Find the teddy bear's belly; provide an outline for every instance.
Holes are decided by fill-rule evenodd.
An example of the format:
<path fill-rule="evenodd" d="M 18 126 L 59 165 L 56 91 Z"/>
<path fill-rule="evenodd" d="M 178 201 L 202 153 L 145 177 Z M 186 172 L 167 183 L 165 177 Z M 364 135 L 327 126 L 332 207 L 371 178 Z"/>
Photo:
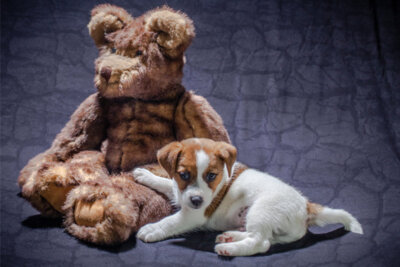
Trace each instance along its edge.
<path fill-rule="evenodd" d="M 156 162 L 156 154 L 158 149 L 175 140 L 175 136 L 173 122 L 174 105 L 162 104 L 127 103 L 120 106 L 118 111 L 114 109 L 110 109 L 109 120 L 109 126 L 107 134 L 108 144 L 106 152 L 106 165 L 110 171 L 130 171 L 135 167 L 141 165 Z"/>

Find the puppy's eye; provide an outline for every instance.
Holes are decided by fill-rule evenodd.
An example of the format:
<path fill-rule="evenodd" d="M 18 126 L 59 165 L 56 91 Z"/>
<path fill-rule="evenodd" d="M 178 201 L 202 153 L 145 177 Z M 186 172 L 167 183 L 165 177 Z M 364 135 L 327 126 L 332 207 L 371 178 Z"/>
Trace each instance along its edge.
<path fill-rule="evenodd" d="M 188 172 L 180 172 L 179 174 L 181 179 L 185 181 L 191 180 L 190 179 L 190 173 Z"/>
<path fill-rule="evenodd" d="M 217 175 L 218 174 L 212 173 L 208 173 L 206 177 L 207 182 L 211 182 L 214 181 Z"/>
<path fill-rule="evenodd" d="M 141 56 L 143 53 L 143 51 L 141 50 L 137 50 L 135 54 L 135 56 Z"/>

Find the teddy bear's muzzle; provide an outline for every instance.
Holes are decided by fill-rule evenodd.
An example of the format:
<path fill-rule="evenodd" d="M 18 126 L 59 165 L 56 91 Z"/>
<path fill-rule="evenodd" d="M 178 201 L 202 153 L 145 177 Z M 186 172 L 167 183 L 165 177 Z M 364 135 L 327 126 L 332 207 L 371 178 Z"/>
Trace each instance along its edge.
<path fill-rule="evenodd" d="M 100 72 L 101 77 L 102 77 L 108 82 L 111 76 L 112 72 L 111 68 L 107 67 L 103 67 Z"/>
<path fill-rule="evenodd" d="M 129 58 L 124 56 L 113 54 L 107 54 L 99 58 L 96 62 L 96 71 L 95 86 L 99 89 L 103 96 L 108 97 L 119 97 L 128 96 L 126 90 L 129 89 L 143 67 L 143 63 L 136 59 Z"/>

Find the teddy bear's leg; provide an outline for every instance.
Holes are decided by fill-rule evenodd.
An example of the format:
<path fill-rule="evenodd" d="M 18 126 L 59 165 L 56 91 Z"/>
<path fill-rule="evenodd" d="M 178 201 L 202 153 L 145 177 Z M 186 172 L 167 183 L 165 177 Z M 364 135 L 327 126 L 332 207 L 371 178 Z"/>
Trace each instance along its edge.
<path fill-rule="evenodd" d="M 46 152 L 37 155 L 29 161 L 27 165 L 22 169 L 18 178 L 18 184 L 21 189 L 21 195 L 30 202 L 32 206 L 41 212 L 44 216 L 51 217 L 59 217 L 60 215 L 49 203 L 38 194 L 34 190 L 37 178 L 37 173 L 42 165 L 46 160 Z"/>
<path fill-rule="evenodd" d="M 108 173 L 104 166 L 104 157 L 101 152 L 91 151 L 77 153 L 73 158 L 65 162 L 56 161 L 53 155 L 41 154 L 32 159 L 22 171 L 19 179 L 19 183 L 22 188 L 22 196 L 26 199 L 45 216 L 54 217 L 60 217 L 64 212 L 62 207 L 65 202 L 67 194 L 75 187 L 81 183 L 96 179 L 97 180 L 108 177 Z"/>
<path fill-rule="evenodd" d="M 46 152 L 33 157 L 22 171 L 18 179 L 18 182 L 21 188 L 22 196 L 26 199 L 38 210 L 46 217 L 58 217 L 62 216 L 61 205 L 62 207 L 66 195 L 76 182 L 68 176 L 68 172 L 64 163 L 56 161 L 53 155 L 47 154 Z"/>
<path fill-rule="evenodd" d="M 111 244 L 120 243 L 128 239 L 131 234 L 136 231 L 143 225 L 147 223 L 156 221 L 170 214 L 172 209 L 166 198 L 158 194 L 152 190 L 139 184 L 135 183 L 131 174 L 123 173 L 119 175 L 110 176 L 109 181 L 95 182 L 90 182 L 82 184 L 72 190 L 68 196 L 64 208 L 66 211 L 66 217 L 64 223 L 68 232 L 79 239 L 99 244 Z"/>
<path fill-rule="evenodd" d="M 35 186 L 35 190 L 37 194 L 55 209 L 58 213 L 63 214 L 62 205 L 63 207 L 67 195 L 78 183 L 71 174 L 69 167 L 66 163 L 58 162 L 51 162 L 43 165 L 43 167 L 38 171 L 37 180 Z"/>

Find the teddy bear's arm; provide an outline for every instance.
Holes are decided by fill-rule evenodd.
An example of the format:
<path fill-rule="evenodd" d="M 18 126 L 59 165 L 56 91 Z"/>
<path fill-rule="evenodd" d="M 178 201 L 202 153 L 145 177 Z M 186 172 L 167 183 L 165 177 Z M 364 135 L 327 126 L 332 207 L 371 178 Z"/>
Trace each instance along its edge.
<path fill-rule="evenodd" d="M 209 138 L 218 141 L 224 141 L 230 143 L 229 136 L 221 118 L 215 110 L 211 106 L 206 99 L 191 92 L 186 92 L 181 98 L 177 107 L 175 118 L 175 127 L 177 140 L 181 140 L 192 137 L 205 138 Z"/>
<path fill-rule="evenodd" d="M 105 124 L 106 124 L 103 110 L 98 93 L 96 93 L 91 95 L 83 102 L 81 104 L 73 114 L 68 122 L 59 134 L 55 138 L 49 152 L 56 155 L 57 159 L 63 161 L 68 159 L 73 155 L 84 150 L 95 150 L 100 148 L 101 143 L 105 138 L 106 134 L 105 129 Z"/>

